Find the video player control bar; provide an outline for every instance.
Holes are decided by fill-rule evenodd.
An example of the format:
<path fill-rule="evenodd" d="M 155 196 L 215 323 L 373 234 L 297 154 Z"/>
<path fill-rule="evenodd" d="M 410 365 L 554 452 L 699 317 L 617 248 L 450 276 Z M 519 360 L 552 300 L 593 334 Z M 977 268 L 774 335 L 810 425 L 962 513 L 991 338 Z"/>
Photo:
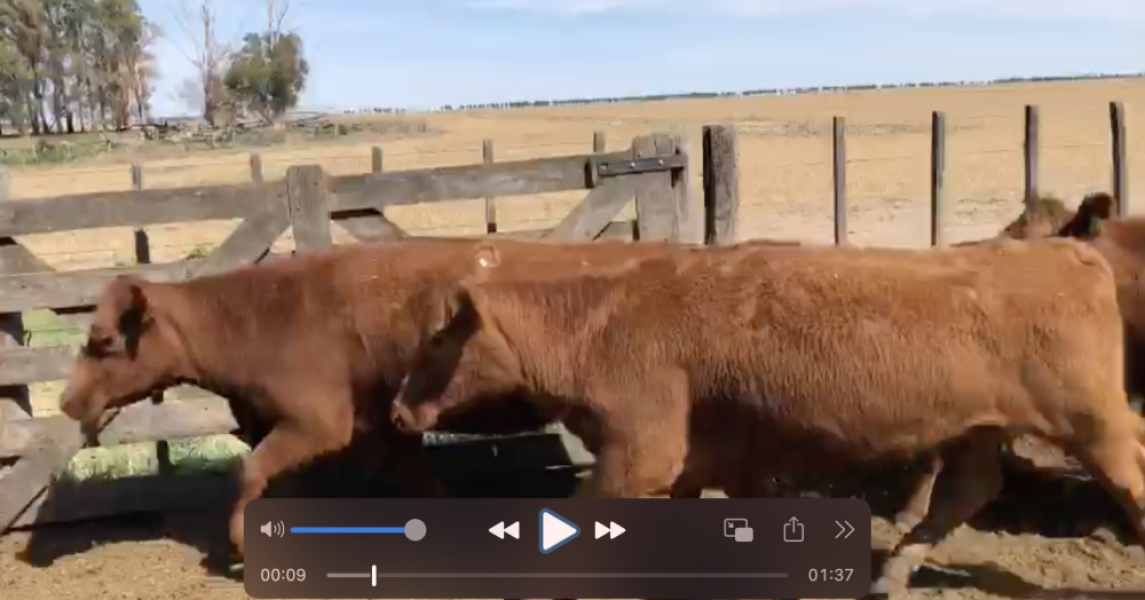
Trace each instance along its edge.
<path fill-rule="evenodd" d="M 372 499 L 368 500 L 258 499 L 245 508 L 248 524 L 244 587 L 254 598 L 275 598 L 642 597 L 672 598 L 763 597 L 837 598 L 865 596 L 870 584 L 870 527 L 870 509 L 858 499 L 677 500 L 629 499 Z"/>

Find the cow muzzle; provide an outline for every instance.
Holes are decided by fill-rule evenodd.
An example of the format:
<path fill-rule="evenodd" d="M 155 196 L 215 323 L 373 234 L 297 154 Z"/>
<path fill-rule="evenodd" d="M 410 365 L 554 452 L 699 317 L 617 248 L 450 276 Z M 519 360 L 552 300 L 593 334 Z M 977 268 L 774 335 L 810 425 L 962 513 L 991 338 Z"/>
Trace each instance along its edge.
<path fill-rule="evenodd" d="M 89 412 L 87 404 L 81 396 L 75 392 L 69 385 L 60 396 L 59 407 L 64 414 L 73 420 L 83 422 L 89 420 Z"/>

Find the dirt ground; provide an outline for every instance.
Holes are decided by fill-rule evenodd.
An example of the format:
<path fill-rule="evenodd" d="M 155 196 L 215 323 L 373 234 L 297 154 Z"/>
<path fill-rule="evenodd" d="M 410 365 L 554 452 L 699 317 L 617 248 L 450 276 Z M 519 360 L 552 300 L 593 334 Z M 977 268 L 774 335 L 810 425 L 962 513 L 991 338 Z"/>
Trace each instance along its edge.
<path fill-rule="evenodd" d="M 1004 498 L 996 502 L 983 518 L 958 530 L 939 547 L 928 565 L 919 570 L 912 581 L 911 599 L 982 600 L 997 598 L 1076 598 L 1080 597 L 1116 599 L 1145 598 L 1145 559 L 1138 548 L 1128 545 L 1126 524 L 1108 516 L 1116 509 L 1097 490 L 1075 495 L 1072 506 L 1047 501 L 1032 507 L 1030 502 Z M 23 532 L 0 538 L 0 598 L 7 600 L 55 600 L 61 598 L 92 600 L 236 600 L 247 598 L 241 583 L 241 571 L 229 575 L 206 565 L 212 562 L 204 557 L 225 555 L 224 512 L 175 516 L 141 515 L 37 530 L 35 534 Z M 884 518 L 872 519 L 872 566 L 874 570 L 899 536 Z M 1030 511 L 1046 513 L 1029 521 Z"/>

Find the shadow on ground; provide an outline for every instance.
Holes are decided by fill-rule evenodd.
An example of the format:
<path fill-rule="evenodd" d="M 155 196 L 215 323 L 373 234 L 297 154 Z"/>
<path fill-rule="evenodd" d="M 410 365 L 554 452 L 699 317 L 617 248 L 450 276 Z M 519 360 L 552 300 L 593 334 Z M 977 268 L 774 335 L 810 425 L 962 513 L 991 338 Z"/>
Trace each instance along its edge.
<path fill-rule="evenodd" d="M 120 480 L 91 482 L 92 489 L 75 489 L 58 493 L 61 502 L 81 502 L 107 491 L 96 488 L 139 486 L 131 494 L 160 493 L 163 488 L 177 488 L 173 493 L 184 497 L 183 507 L 164 513 L 132 512 L 110 519 L 37 527 L 28 531 L 28 541 L 20 558 L 34 566 L 47 567 L 60 558 L 81 553 L 97 545 L 118 542 L 170 539 L 188 547 L 188 560 L 199 562 L 213 575 L 241 580 L 241 572 L 228 568 L 230 549 L 226 531 L 229 508 L 237 493 L 235 472 L 220 472 L 181 476 L 165 480 L 159 477 L 142 478 L 145 482 Z M 1046 537 L 1082 537 L 1109 530 L 1127 542 L 1131 539 L 1128 521 L 1116 505 L 1095 482 L 1070 478 L 1047 478 L 1025 471 L 1009 472 L 1005 492 L 970 524 L 979 530 L 1037 534 Z M 450 493 L 457 497 L 567 497 L 574 494 L 579 480 L 576 469 L 522 469 L 513 459 L 491 472 L 444 466 L 438 469 Z M 274 483 L 268 497 L 344 498 L 401 496 L 400 490 L 389 483 L 384 473 L 368 474 L 336 457 L 315 465 L 298 474 Z M 976 588 L 989 593 L 1012 597 L 1069 598 L 1082 591 L 1047 591 L 997 566 L 924 567 L 916 574 L 912 588 Z M 866 474 L 861 480 L 818 487 L 818 495 L 839 497 L 854 496 L 866 499 L 875 515 L 890 519 L 898 511 L 919 474 L 916 468 Z M 872 553 L 875 574 L 885 557 L 885 551 L 876 549 Z M 1100 593 L 1103 598 L 1130 598 L 1132 594 Z M 1094 592 L 1083 592 L 1089 598 L 1097 597 Z"/>
<path fill-rule="evenodd" d="M 81 553 L 101 544 L 169 539 L 187 546 L 189 559 L 196 560 L 213 575 L 239 577 L 229 565 L 231 552 L 227 529 L 230 508 L 238 494 L 238 470 L 185 474 L 173 477 L 150 476 L 60 483 L 51 490 L 41 514 L 108 514 L 93 507 L 95 503 L 124 509 L 117 517 L 82 520 L 59 524 L 38 524 L 21 532 L 28 537 L 18 558 L 36 567 L 49 567 L 60 558 Z M 522 469 L 511 457 L 491 470 L 484 460 L 482 470 L 467 468 L 467 458 L 454 455 L 447 468 L 440 460 L 438 472 L 453 497 L 513 498 L 518 497 L 567 497 L 574 494 L 579 482 L 576 468 Z M 369 473 L 343 456 L 324 459 L 301 471 L 273 482 L 265 497 L 342 498 L 404 497 L 403 491 L 389 480 L 386 472 Z M 151 510 L 133 509 L 140 505 L 168 507 L 162 514 Z M 552 450 L 564 452 L 563 446 Z"/>

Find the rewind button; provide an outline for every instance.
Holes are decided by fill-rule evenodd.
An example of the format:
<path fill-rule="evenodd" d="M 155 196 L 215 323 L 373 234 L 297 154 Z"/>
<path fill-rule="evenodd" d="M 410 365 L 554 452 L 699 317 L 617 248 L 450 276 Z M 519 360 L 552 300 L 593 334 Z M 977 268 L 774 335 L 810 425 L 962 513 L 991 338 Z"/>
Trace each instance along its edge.
<path fill-rule="evenodd" d="M 488 530 L 499 539 L 504 539 L 506 534 L 515 539 L 519 539 L 519 522 L 514 522 L 510 525 L 507 528 L 502 520 Z"/>

